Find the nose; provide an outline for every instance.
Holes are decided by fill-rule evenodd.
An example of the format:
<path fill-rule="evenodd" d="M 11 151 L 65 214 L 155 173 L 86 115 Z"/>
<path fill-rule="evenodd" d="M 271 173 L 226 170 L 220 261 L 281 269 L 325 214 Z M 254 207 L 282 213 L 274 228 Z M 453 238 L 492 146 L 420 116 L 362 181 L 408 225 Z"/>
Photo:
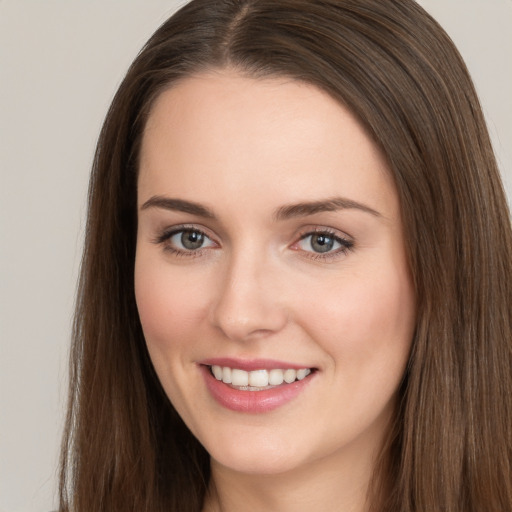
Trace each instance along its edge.
<path fill-rule="evenodd" d="M 284 306 L 281 282 L 278 276 L 279 272 L 266 261 L 259 259 L 256 254 L 245 253 L 233 258 L 219 279 L 218 294 L 214 302 L 212 310 L 212 324 L 228 338 L 234 341 L 245 341 L 267 337 L 280 331 L 286 324 L 288 315 Z"/>

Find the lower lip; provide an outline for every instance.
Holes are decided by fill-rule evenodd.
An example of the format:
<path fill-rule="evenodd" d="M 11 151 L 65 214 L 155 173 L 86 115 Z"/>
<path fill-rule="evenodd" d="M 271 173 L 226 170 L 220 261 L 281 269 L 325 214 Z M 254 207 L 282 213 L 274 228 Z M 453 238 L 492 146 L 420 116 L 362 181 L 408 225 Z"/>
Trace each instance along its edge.
<path fill-rule="evenodd" d="M 233 411 L 249 413 L 258 413 L 269 412 L 282 406 L 296 398 L 309 384 L 315 373 L 311 374 L 302 380 L 294 382 L 290 384 L 285 384 L 265 390 L 257 391 L 242 391 L 234 388 L 218 380 L 212 375 L 209 367 L 202 365 L 200 366 L 207 387 L 210 393 L 217 402 L 222 406 Z"/>

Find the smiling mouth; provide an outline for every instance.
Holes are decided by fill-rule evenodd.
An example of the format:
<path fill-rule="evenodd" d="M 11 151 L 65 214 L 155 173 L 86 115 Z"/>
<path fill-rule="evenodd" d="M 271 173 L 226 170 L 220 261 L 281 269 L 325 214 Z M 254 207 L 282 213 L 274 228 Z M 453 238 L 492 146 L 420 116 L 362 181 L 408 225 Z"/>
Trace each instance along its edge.
<path fill-rule="evenodd" d="M 246 371 L 241 369 L 224 366 L 214 365 L 210 365 L 210 371 L 217 381 L 221 381 L 234 389 L 242 391 L 261 391 L 271 389 L 275 387 L 290 384 L 296 381 L 300 381 L 304 379 L 315 370 L 311 368 L 295 369 L 274 369 L 268 370 L 262 369 L 251 371 Z"/>

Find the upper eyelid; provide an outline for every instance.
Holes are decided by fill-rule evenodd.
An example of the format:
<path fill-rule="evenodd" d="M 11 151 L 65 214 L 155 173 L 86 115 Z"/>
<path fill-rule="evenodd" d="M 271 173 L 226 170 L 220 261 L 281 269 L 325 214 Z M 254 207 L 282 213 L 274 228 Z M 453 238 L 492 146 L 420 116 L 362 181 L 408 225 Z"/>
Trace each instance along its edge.
<path fill-rule="evenodd" d="M 299 239 L 301 240 L 312 234 L 318 234 L 325 233 L 340 239 L 348 241 L 354 244 L 354 237 L 344 231 L 337 229 L 325 226 L 319 226 L 317 227 L 310 227 L 304 228 L 300 231 L 299 235 Z"/>
<path fill-rule="evenodd" d="M 352 243 L 352 241 L 347 237 L 338 234 L 334 232 L 326 231 L 317 231 L 311 232 L 311 231 L 306 233 L 299 238 L 299 242 L 311 236 L 316 235 L 320 235 L 324 234 L 329 236 L 331 238 L 345 242 L 349 242 Z"/>
<path fill-rule="evenodd" d="M 158 230 L 158 234 L 156 238 L 169 237 L 181 232 L 186 231 L 193 231 L 198 232 L 202 234 L 211 239 L 213 239 L 216 237 L 211 235 L 210 230 L 201 226 L 187 224 L 178 225 L 164 228 Z"/>
<path fill-rule="evenodd" d="M 168 239 L 172 236 L 183 231 L 196 231 L 201 233 L 214 242 L 219 243 L 219 237 L 211 233 L 211 230 L 201 225 L 186 223 L 167 227 L 159 230 L 159 234 L 154 238 L 157 243 Z M 331 227 L 318 225 L 320 226 L 310 226 L 302 227 L 293 237 L 292 245 L 305 238 L 314 234 L 325 233 L 346 242 L 354 243 L 354 238 L 344 231 Z"/>
<path fill-rule="evenodd" d="M 352 238 L 337 234 L 337 233 L 324 230 L 320 231 L 311 231 L 307 232 L 303 235 L 295 242 L 291 245 L 295 245 L 312 236 L 316 234 L 325 234 L 337 241 L 341 245 L 346 248 L 353 248 L 354 242 Z"/>

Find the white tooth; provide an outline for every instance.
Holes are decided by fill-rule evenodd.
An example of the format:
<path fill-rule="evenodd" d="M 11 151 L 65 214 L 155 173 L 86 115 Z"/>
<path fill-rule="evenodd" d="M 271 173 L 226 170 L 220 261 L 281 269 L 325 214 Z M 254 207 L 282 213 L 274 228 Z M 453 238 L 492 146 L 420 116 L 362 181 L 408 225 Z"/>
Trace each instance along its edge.
<path fill-rule="evenodd" d="M 222 380 L 223 382 L 228 384 L 232 382 L 232 369 L 229 367 L 223 367 L 222 372 Z"/>
<path fill-rule="evenodd" d="M 231 377 L 232 383 L 235 386 L 248 386 L 249 384 L 249 373 L 243 370 L 237 369 L 232 369 L 231 373 Z"/>
<path fill-rule="evenodd" d="M 221 367 L 217 365 L 213 365 L 212 367 L 212 371 L 214 375 L 217 380 L 222 380 L 222 378 L 223 372 Z"/>
<path fill-rule="evenodd" d="M 297 376 L 297 371 L 293 369 L 288 369 L 284 371 L 284 380 L 286 383 L 290 383 L 294 382 Z"/>
<path fill-rule="evenodd" d="M 310 369 L 299 369 L 301 370 L 297 370 L 297 378 L 298 380 L 302 380 L 308 375 L 311 373 Z"/>
<path fill-rule="evenodd" d="M 272 369 L 271 371 L 270 369 L 268 381 L 270 385 L 276 386 L 282 384 L 284 380 L 284 374 L 283 370 L 279 369 Z"/>
<path fill-rule="evenodd" d="M 268 386 L 269 382 L 269 376 L 267 370 L 258 370 L 249 372 L 249 386 L 258 387 L 264 387 Z"/>

